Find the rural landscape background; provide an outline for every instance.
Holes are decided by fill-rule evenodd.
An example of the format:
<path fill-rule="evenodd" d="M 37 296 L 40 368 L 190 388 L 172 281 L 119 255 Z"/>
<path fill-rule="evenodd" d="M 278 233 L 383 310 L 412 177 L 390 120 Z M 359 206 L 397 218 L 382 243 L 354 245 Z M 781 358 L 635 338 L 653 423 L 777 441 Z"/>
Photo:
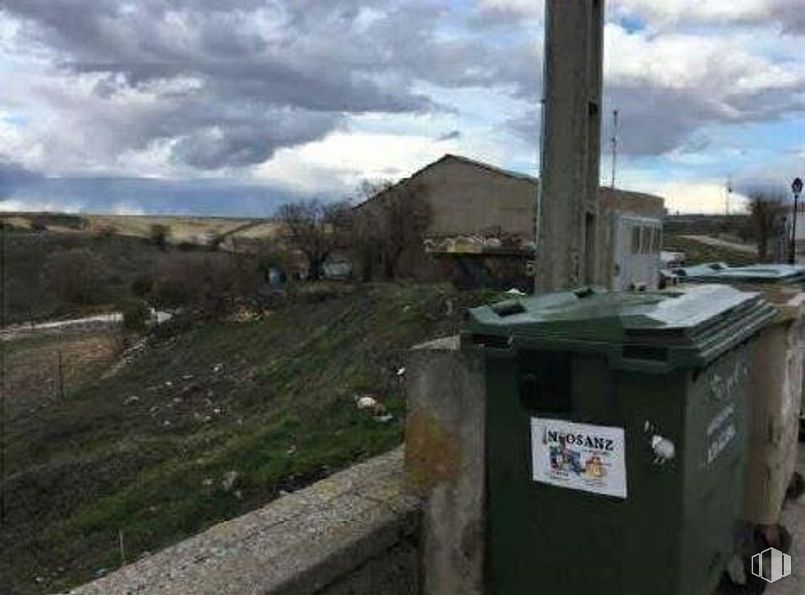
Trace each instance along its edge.
<path fill-rule="evenodd" d="M 672 266 L 717 262 L 738 265 L 802 256 L 805 226 L 788 190 L 805 165 L 805 66 L 803 0 L 608 0 L 596 39 L 603 39 L 603 59 L 587 71 L 593 81 L 573 117 L 592 124 L 575 156 L 585 167 L 555 166 L 584 179 L 584 192 L 559 193 L 544 204 L 565 205 L 580 226 L 548 229 L 564 246 L 537 254 L 537 176 L 541 176 L 547 91 L 559 87 L 545 82 L 546 3 L 540 0 L 0 0 L 0 347 L 2 382 L 0 437 L 0 595 L 56 593 L 95 579 L 221 522 L 257 508 L 401 443 L 405 421 L 406 352 L 421 342 L 457 333 L 467 308 L 530 293 L 540 262 L 596 263 L 617 290 L 641 290 L 680 280 Z M 562 56 L 583 55 L 574 36 Z"/>
<path fill-rule="evenodd" d="M 463 309 L 496 298 L 493 290 L 458 290 L 449 283 L 421 283 L 391 279 L 365 283 L 354 280 L 288 281 L 279 289 L 269 287 L 264 270 L 277 260 L 277 245 L 292 243 L 276 224 L 261 220 L 17 213 L 3 215 L 3 301 L 7 327 L 3 334 L 4 378 L 3 474 L 4 528 L 0 537 L 0 593 L 47 593 L 89 580 L 224 519 L 236 516 L 358 461 L 384 451 L 401 441 L 405 409 L 401 391 L 405 351 L 419 342 L 456 332 Z M 754 260 L 751 253 L 690 238 L 690 228 L 732 238 L 751 222 L 747 216 L 670 221 L 665 246 L 686 251 L 691 259 L 741 264 Z M 44 322 L 122 311 L 124 325 L 93 324 L 49 331 Z M 146 307 L 174 314 L 167 322 L 148 327 Z M 369 396 L 380 410 L 358 408 L 357 400 Z"/>

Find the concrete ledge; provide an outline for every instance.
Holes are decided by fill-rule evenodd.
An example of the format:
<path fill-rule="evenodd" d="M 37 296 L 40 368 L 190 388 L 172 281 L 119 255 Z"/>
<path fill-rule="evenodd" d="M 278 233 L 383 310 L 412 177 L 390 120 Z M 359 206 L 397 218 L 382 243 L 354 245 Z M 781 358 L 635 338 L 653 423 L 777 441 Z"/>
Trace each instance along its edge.
<path fill-rule="evenodd" d="M 416 549 L 419 527 L 419 501 L 404 492 L 402 447 L 339 473 L 304 490 L 279 499 L 263 508 L 213 527 L 205 532 L 72 591 L 75 595 L 148 593 L 177 595 L 190 594 L 302 594 L 377 593 L 412 594 L 417 592 L 418 558 Z"/>
<path fill-rule="evenodd" d="M 446 594 L 479 595 L 484 592 L 485 502 L 485 372 L 483 354 L 477 350 L 462 350 L 458 335 L 419 345 L 410 353 L 407 364 L 406 472 L 411 489 L 422 498 L 422 534 L 421 551 L 423 572 L 422 585 L 423 595 L 442 595 Z"/>

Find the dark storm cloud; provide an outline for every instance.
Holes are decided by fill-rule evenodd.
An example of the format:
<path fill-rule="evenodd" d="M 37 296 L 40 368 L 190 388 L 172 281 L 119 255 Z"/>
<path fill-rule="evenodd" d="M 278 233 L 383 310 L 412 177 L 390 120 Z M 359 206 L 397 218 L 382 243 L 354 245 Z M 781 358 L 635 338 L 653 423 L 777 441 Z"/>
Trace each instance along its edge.
<path fill-rule="evenodd" d="M 783 27 L 784 31 L 801 36 L 805 33 L 805 10 L 803 6 L 802 0 L 771 0 L 771 6 L 773 15 Z"/>
<path fill-rule="evenodd" d="M 264 162 L 278 148 L 303 143 L 317 139 L 334 126 L 334 118 L 325 114 L 315 114 L 303 117 L 296 111 L 288 111 L 285 115 L 276 114 L 272 117 L 262 120 L 257 116 L 249 124 L 231 123 L 222 126 L 216 125 L 195 131 L 182 137 L 174 147 L 172 158 L 200 169 L 212 169 L 223 166 L 234 167 Z"/>
<path fill-rule="evenodd" d="M 28 169 L 6 157 L 0 156 L 0 199 L 17 190 L 41 180 L 41 175 Z"/>
<path fill-rule="evenodd" d="M 113 125 L 100 132 L 108 150 L 143 149 L 157 139 L 175 139 L 173 159 L 204 170 L 263 163 L 276 149 L 320 138 L 339 125 L 345 114 L 373 112 L 413 112 L 437 109 L 427 97 L 411 91 L 414 80 L 427 80 L 447 85 L 487 84 L 493 81 L 495 68 L 475 44 L 451 41 L 435 42 L 433 34 L 443 9 L 437 2 L 278 1 L 146 0 L 132 4 L 108 0 L 0 0 L 0 9 L 22 23 L 18 41 L 53 52 L 53 60 L 69 73 L 94 73 L 101 76 L 93 91 L 99 100 L 110 100 L 129 90 L 158 93 L 158 105 L 151 110 L 123 110 L 119 113 L 75 114 L 77 106 L 56 105 L 57 109 L 73 112 L 73 119 Z M 185 88 L 171 88 L 169 82 L 186 81 Z M 286 121 L 291 110 L 294 123 Z"/>
<path fill-rule="evenodd" d="M 246 184 L 224 179 L 188 180 L 163 180 L 116 177 L 73 177 L 51 178 L 39 176 L 24 183 L 10 184 L 5 192 L 0 193 L 0 201 L 9 200 L 14 210 L 42 210 L 45 204 L 49 210 L 76 210 L 87 213 L 142 212 L 151 214 L 176 215 L 255 217 L 271 217 L 281 204 L 312 197 L 270 185 Z"/>
<path fill-rule="evenodd" d="M 492 87 L 538 106 L 542 86 L 539 12 L 520 2 L 467 5 L 435 0 L 137 0 L 0 0 L 0 11 L 21 23 L 16 44 L 50 53 L 53 63 L 72 76 L 91 75 L 98 79 L 86 102 L 62 93 L 38 91 L 36 101 L 47 101 L 57 114 L 57 125 L 69 139 L 85 133 L 90 140 L 83 149 L 100 163 L 131 150 L 141 151 L 161 142 L 169 145 L 171 162 L 204 170 L 249 166 L 267 161 L 277 149 L 315 140 L 342 126 L 351 113 L 420 113 L 457 107 L 437 105 L 417 88 L 421 81 L 441 87 Z M 738 90 L 735 84 L 746 73 L 729 70 L 719 59 L 710 59 L 708 76 L 690 86 L 671 86 L 642 74 L 606 82 L 607 106 L 621 109 L 624 153 L 659 154 L 684 146 L 700 127 L 712 124 L 773 119 L 802 107 L 802 80 L 766 89 Z M 768 12 L 757 17 L 759 26 L 782 23 L 787 32 L 804 30 L 802 0 L 768 0 Z M 538 139 L 536 113 L 524 113 L 511 120 L 513 128 L 533 144 Z M 132 92 L 156 96 L 148 106 L 126 104 Z M 660 35 L 646 41 L 645 50 L 662 40 Z M 695 10 L 683 18 L 696 23 Z M 64 153 L 75 149 L 68 141 Z"/>
<path fill-rule="evenodd" d="M 605 112 L 602 123 L 602 137 L 607 144 L 613 133 L 612 110 L 616 105 L 619 111 L 619 149 L 623 154 L 640 155 L 656 155 L 668 152 L 684 144 L 690 133 L 716 116 L 714 108 L 691 97 L 685 93 L 662 90 L 642 89 L 638 92 L 628 88 L 617 88 L 608 93 L 604 103 Z M 509 121 L 510 125 L 521 138 L 531 143 L 538 143 L 541 114 L 537 108 Z M 680 100 L 684 102 L 685 110 L 678 109 Z"/>
<path fill-rule="evenodd" d="M 696 133 L 707 125 L 767 121 L 777 119 L 779 115 L 792 109 L 805 109 L 805 101 L 792 96 L 787 90 L 771 90 L 733 97 L 726 104 L 694 89 L 672 89 L 642 85 L 618 84 L 606 88 L 602 126 L 602 137 L 606 146 L 613 134 L 612 110 L 619 109 L 619 151 L 623 154 L 638 156 L 660 155 L 676 150 L 689 153 L 704 150 L 710 141 Z M 508 122 L 513 130 L 527 142 L 536 143 L 539 137 L 540 110 L 535 108 Z"/>
<path fill-rule="evenodd" d="M 446 141 L 457 140 L 461 138 L 461 132 L 457 130 L 453 130 L 442 135 L 437 138 L 437 142 L 442 142 Z"/>

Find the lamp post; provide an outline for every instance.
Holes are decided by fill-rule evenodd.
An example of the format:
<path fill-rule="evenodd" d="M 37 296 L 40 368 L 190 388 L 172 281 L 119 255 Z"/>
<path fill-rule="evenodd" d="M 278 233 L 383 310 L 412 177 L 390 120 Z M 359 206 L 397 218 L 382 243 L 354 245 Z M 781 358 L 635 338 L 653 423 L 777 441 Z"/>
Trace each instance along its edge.
<path fill-rule="evenodd" d="M 803 180 L 797 176 L 792 183 L 791 189 L 794 197 L 793 210 L 792 228 L 790 250 L 789 260 L 790 264 L 796 264 L 796 230 L 798 210 L 798 200 L 803 188 Z"/>

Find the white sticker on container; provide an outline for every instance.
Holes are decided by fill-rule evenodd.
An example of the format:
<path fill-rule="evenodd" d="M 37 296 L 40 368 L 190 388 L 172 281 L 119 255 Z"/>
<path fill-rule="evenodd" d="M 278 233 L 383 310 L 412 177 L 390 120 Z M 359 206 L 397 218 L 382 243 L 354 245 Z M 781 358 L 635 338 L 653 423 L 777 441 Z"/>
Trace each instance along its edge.
<path fill-rule="evenodd" d="M 622 428 L 574 423 L 555 419 L 531 418 L 532 455 L 532 477 L 534 481 L 560 487 L 623 498 L 627 497 L 624 432 Z"/>

